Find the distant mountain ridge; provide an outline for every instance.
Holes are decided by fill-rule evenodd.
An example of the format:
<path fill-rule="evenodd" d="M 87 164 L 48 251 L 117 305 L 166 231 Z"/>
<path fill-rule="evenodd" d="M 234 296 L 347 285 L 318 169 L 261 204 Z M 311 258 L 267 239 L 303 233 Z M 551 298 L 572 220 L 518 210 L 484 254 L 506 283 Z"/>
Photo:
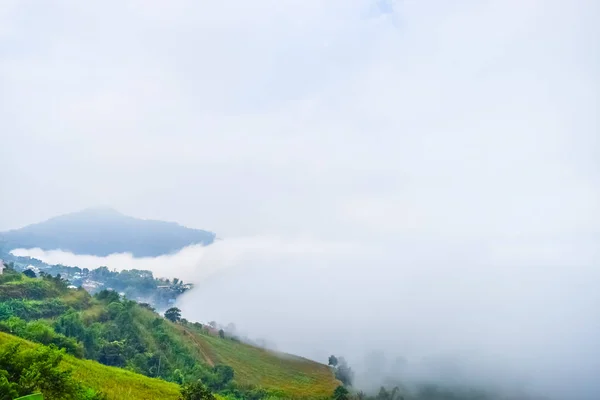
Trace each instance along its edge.
<path fill-rule="evenodd" d="M 4 247 L 11 250 L 17 248 L 40 248 L 44 250 L 59 250 L 67 251 L 77 254 L 85 254 L 99 256 L 105 256 L 115 253 L 131 253 L 135 257 L 153 257 L 173 253 L 187 246 L 195 244 L 209 245 L 215 240 L 215 234 L 204 230 L 188 228 L 173 222 L 140 219 L 128 216 L 110 208 L 91 208 L 85 210 L 55 217 L 48 220 L 21 228 L 5 232 L 0 235 Z"/>

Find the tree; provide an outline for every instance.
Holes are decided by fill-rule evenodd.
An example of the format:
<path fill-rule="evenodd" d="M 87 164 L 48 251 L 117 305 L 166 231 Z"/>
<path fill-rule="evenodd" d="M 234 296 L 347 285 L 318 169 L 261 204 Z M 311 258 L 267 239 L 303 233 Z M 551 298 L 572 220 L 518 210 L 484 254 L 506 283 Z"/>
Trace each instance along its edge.
<path fill-rule="evenodd" d="M 328 365 L 335 367 L 336 367 L 338 363 L 338 358 L 333 355 L 329 356 Z"/>
<path fill-rule="evenodd" d="M 175 323 L 181 320 L 181 311 L 180 309 L 176 307 L 172 307 L 167 310 L 164 314 L 165 318 Z"/>
<path fill-rule="evenodd" d="M 404 397 L 398 394 L 400 390 L 399 386 L 394 387 L 391 392 L 389 392 L 382 386 L 380 390 L 375 399 L 378 400 L 404 400 Z"/>
<path fill-rule="evenodd" d="M 31 269 L 27 269 L 23 271 L 23 275 L 24 275 L 30 278 L 37 278 L 37 276 L 35 272 Z"/>
<path fill-rule="evenodd" d="M 14 342 L 1 346 L 0 351 L 0 399 L 14 398 L 15 392 L 20 396 L 28 395 L 34 392 L 41 391 L 45 398 L 54 399 L 81 399 L 83 388 L 71 377 L 71 371 L 59 367 L 64 354 L 64 352 L 48 347 L 39 347 L 35 349 L 22 350 L 20 344 Z"/>
<path fill-rule="evenodd" d="M 354 372 L 352 370 L 348 365 L 346 361 L 342 356 L 337 359 L 337 367 L 335 371 L 335 377 L 339 380 L 345 385 L 352 386 L 354 376 Z"/>
<path fill-rule="evenodd" d="M 397 395 L 400 389 L 398 386 L 395 386 L 392 391 L 390 395 L 390 399 L 392 400 L 396 400 L 396 393 Z M 403 396 L 398 396 L 398 398 L 399 400 L 403 400 L 404 399 Z"/>
<path fill-rule="evenodd" d="M 212 368 L 215 375 L 215 380 L 214 385 L 217 390 L 223 389 L 234 377 L 234 371 L 231 366 L 219 364 Z"/>
<path fill-rule="evenodd" d="M 174 369 L 172 377 L 173 381 L 181 385 L 182 384 L 183 384 L 185 380 L 183 374 L 180 369 Z"/>
<path fill-rule="evenodd" d="M 8 372 L 0 369 L 0 400 L 11 400 L 19 396 L 18 391 L 18 384 L 9 382 L 8 377 Z"/>
<path fill-rule="evenodd" d="M 349 400 L 349 392 L 344 386 L 340 385 L 334 390 L 333 397 L 334 400 Z"/>
<path fill-rule="evenodd" d="M 377 400 L 390 400 L 390 394 L 382 385 L 378 394 L 376 397 Z"/>
<path fill-rule="evenodd" d="M 108 304 L 120 301 L 120 297 L 118 293 L 112 290 L 108 290 L 104 289 L 99 292 L 95 295 L 98 300 L 103 300 Z"/>
<path fill-rule="evenodd" d="M 221 338 L 225 338 L 225 333 L 223 329 L 220 329 L 218 332 L 219 337 Z"/>
<path fill-rule="evenodd" d="M 216 399 L 207 387 L 203 385 L 200 381 L 196 381 L 186 385 L 181 389 L 182 400 L 216 400 Z"/>
<path fill-rule="evenodd" d="M 98 357 L 98 361 L 105 365 L 121 367 L 125 366 L 126 360 L 124 354 L 124 343 L 121 341 L 114 341 L 106 343 L 100 348 Z"/>

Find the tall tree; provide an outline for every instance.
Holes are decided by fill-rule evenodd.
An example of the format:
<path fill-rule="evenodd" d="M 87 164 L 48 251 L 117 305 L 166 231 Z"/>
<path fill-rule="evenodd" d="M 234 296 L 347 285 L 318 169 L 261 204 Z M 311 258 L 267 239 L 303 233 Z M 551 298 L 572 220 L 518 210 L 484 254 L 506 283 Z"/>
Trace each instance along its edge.
<path fill-rule="evenodd" d="M 176 322 L 180 321 L 181 317 L 181 311 L 180 309 L 176 307 L 172 307 L 165 311 L 164 315 L 165 317 L 166 318 L 172 322 Z"/>
<path fill-rule="evenodd" d="M 337 356 L 331 355 L 328 360 L 328 365 L 335 367 L 337 366 L 338 362 Z"/>

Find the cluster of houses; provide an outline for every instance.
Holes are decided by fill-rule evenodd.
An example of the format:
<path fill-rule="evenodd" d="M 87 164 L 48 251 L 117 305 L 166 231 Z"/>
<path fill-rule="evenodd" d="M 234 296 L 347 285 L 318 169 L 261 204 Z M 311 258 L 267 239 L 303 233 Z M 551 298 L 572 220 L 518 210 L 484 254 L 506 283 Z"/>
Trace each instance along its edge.
<path fill-rule="evenodd" d="M 132 300 L 151 304 L 158 309 L 167 308 L 174 305 L 178 296 L 187 291 L 193 288 L 193 284 L 188 283 L 184 283 L 176 278 L 172 280 L 166 279 L 156 279 L 156 287 L 152 288 L 145 286 L 140 291 L 122 292 L 125 288 L 112 288 L 111 285 L 103 281 L 101 274 L 91 274 L 87 268 L 82 269 L 69 267 L 51 266 L 41 262 L 35 263 L 19 262 L 18 269 L 23 271 L 30 270 L 38 276 L 42 273 L 49 273 L 53 275 L 60 273 L 61 277 L 69 282 L 69 288 L 74 289 L 81 287 L 92 294 L 104 289 L 119 291 L 122 296 L 126 296 Z M 0 259 L 0 274 L 2 274 L 4 267 L 4 263 Z M 151 272 L 144 271 L 140 271 L 141 274 L 147 273 L 151 276 Z M 140 275 L 140 279 L 145 277 Z"/>

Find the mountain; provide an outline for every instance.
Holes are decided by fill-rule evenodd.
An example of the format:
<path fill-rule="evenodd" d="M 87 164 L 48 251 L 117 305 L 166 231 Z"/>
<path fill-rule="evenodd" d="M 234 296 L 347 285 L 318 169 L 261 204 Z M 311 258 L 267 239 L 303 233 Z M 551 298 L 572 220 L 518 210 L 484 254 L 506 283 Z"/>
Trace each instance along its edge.
<path fill-rule="evenodd" d="M 0 234 L 4 247 L 9 249 L 22 248 L 40 248 L 44 250 L 55 250 L 59 249 L 77 254 L 86 254 L 100 256 L 106 256 L 113 253 L 131 252 L 134 257 L 153 257 L 173 253 L 188 245 L 197 244 L 209 245 L 215 240 L 215 233 L 202 230 L 188 228 L 172 222 L 139 219 L 125 215 L 113 209 L 107 208 L 93 208 L 77 212 L 55 217 L 43 222 L 34 224 Z"/>

